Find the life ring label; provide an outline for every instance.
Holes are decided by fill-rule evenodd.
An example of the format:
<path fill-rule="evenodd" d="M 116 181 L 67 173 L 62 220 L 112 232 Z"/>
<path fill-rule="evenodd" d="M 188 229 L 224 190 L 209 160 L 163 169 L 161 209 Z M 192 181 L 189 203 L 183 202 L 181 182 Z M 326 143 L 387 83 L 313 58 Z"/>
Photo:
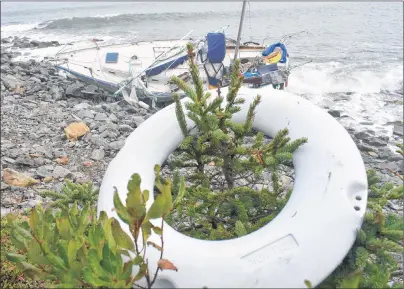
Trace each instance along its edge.
<path fill-rule="evenodd" d="M 289 234 L 281 238 L 243 256 L 241 259 L 249 262 L 254 265 L 258 265 L 263 263 L 267 263 L 275 261 L 280 261 L 280 259 L 284 260 L 287 255 L 289 260 L 292 256 L 294 250 L 298 249 L 298 244 L 292 234 Z"/>

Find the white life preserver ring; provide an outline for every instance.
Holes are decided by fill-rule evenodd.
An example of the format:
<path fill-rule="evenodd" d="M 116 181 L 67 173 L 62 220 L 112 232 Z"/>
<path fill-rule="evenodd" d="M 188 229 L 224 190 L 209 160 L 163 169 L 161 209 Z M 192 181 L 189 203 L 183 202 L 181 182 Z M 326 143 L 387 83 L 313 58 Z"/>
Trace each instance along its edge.
<path fill-rule="evenodd" d="M 330 115 L 320 108 L 302 98 L 284 91 L 276 91 L 265 87 L 253 90 L 242 86 L 238 95 L 246 100 L 241 111 L 234 116 L 234 121 L 241 122 L 245 120 L 250 103 L 257 94 L 262 95 L 262 103 L 257 107 L 254 123 L 255 128 L 271 136 L 283 128 L 288 128 L 292 140 L 302 137 L 307 137 L 309 141 L 294 153 L 293 160 L 296 174 L 293 192 L 286 206 L 274 220 L 262 228 L 248 235 L 236 239 L 220 241 L 197 240 L 179 233 L 166 224 L 164 228 L 164 257 L 170 260 L 179 268 L 179 272 L 167 271 L 160 272 L 155 288 L 246 288 L 305 288 L 304 279 L 310 280 L 315 287 L 338 266 L 354 243 L 356 232 L 361 226 L 367 203 L 367 179 L 365 167 L 359 151 L 347 131 Z M 116 186 L 122 200 L 126 199 L 127 183 L 132 173 L 139 173 L 142 179 L 141 189 L 153 190 L 154 182 L 154 165 L 163 163 L 170 153 L 175 150 L 183 138 L 177 121 L 174 104 L 161 110 L 141 124 L 127 139 L 125 145 L 110 164 L 105 174 L 100 190 L 98 202 L 98 212 L 104 210 L 111 217 L 119 218 L 113 208 L 113 187 Z M 153 273 L 159 256 L 159 251 L 148 249 L 149 263 Z M 129 233 L 128 226 L 121 221 L 121 226 Z M 226 94 L 228 89 L 222 88 L 222 95 Z M 155 220 L 157 226 L 161 220 Z M 154 200 L 149 200 L 149 206 Z"/>

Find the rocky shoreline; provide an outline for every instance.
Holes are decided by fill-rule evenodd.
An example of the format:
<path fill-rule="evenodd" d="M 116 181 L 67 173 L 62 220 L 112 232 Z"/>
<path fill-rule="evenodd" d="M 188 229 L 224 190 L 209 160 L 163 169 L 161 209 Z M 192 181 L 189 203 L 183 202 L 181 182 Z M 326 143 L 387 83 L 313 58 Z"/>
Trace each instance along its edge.
<path fill-rule="evenodd" d="M 1 214 L 3 215 L 11 210 L 29 208 L 42 200 L 37 191 L 53 188 L 60 189 L 65 177 L 78 182 L 92 181 L 99 186 L 108 164 L 123 145 L 126 138 L 136 127 L 152 114 L 141 108 L 135 108 L 124 101 L 113 96 L 93 85 L 88 85 L 71 76 L 62 77 L 49 62 L 31 60 L 27 62 L 16 62 L 12 60 L 19 53 L 7 52 L 2 49 L 1 60 L 1 170 L 9 168 L 28 175 L 41 181 L 39 185 L 26 188 L 9 186 L 2 182 L 1 187 Z M 395 139 L 391 140 L 387 137 L 375 135 L 374 131 L 355 131 L 352 127 L 347 129 L 360 150 L 367 169 L 376 169 L 384 181 L 390 181 L 396 184 L 403 183 L 399 176 L 403 174 L 403 157 L 389 148 L 388 144 L 402 142 L 403 130 L 402 123 L 397 122 L 394 129 Z M 76 142 L 71 142 L 66 138 L 64 130 L 69 123 L 83 121 L 91 131 Z M 402 202 L 392 203 L 388 208 L 402 215 Z M 67 156 L 68 164 L 61 164 L 56 161 Z M 338 119 L 340 112 L 330 110 L 329 113 Z M 291 172 L 286 173 L 292 178 Z M 42 182 L 46 178 L 47 182 Z"/>

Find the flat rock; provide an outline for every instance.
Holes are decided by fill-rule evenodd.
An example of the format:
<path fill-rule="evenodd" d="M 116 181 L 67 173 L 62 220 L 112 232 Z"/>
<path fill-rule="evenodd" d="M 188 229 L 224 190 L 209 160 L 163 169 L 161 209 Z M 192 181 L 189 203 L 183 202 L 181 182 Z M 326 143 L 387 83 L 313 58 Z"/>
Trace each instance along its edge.
<path fill-rule="evenodd" d="M 83 102 L 84 103 L 80 103 L 74 106 L 73 109 L 76 110 L 84 110 L 90 108 L 91 106 L 90 104 Z"/>
<path fill-rule="evenodd" d="M 100 126 L 99 125 L 98 131 L 101 133 L 108 129 L 113 130 L 111 131 L 118 129 L 118 126 L 116 124 L 109 122 L 108 122 L 104 124 Z"/>
<path fill-rule="evenodd" d="M 104 113 L 98 113 L 96 114 L 94 119 L 97 121 L 104 121 L 108 119 L 108 116 Z"/>
<path fill-rule="evenodd" d="M 393 134 L 395 135 L 402 136 L 404 135 L 403 129 L 404 131 L 404 129 L 402 125 L 395 125 L 393 130 Z"/>
<path fill-rule="evenodd" d="M 42 166 L 40 167 L 36 170 L 36 174 L 40 177 L 44 177 L 43 178 L 52 176 L 52 172 L 51 172 L 53 169 L 53 167 L 46 166 Z"/>
<path fill-rule="evenodd" d="M 114 141 L 110 143 L 109 142 L 109 147 L 111 150 L 115 150 L 115 151 L 119 150 L 124 146 L 125 142 L 124 140 L 120 140 L 118 141 Z"/>
<path fill-rule="evenodd" d="M 100 161 L 100 160 L 104 159 L 105 155 L 105 151 L 102 149 L 97 149 L 93 151 L 91 155 L 91 159 L 96 161 Z"/>
<path fill-rule="evenodd" d="M 56 178 L 66 178 L 71 176 L 71 172 L 67 169 L 61 166 L 56 166 L 53 172 L 53 176 Z"/>
<path fill-rule="evenodd" d="M 30 166 L 35 166 L 35 164 L 34 159 L 33 159 L 28 156 L 19 156 L 16 160 L 16 164 Z"/>
<path fill-rule="evenodd" d="M 71 84 L 73 85 L 69 85 L 66 89 L 66 95 L 69 96 L 78 97 L 82 97 L 83 95 L 82 91 L 80 90 L 84 87 L 82 85 L 78 84 Z"/>
<path fill-rule="evenodd" d="M 8 74 L 5 76 L 1 78 L 3 79 L 1 79 L 4 84 L 4 85 L 7 89 L 11 90 L 15 89 L 18 85 L 21 85 L 21 83 L 15 76 Z"/>
<path fill-rule="evenodd" d="M 341 112 L 337 110 L 329 110 L 328 113 L 334 117 L 335 117 L 337 118 L 341 116 Z"/>
<path fill-rule="evenodd" d="M 122 125 L 119 125 L 118 127 L 119 131 L 124 132 L 131 132 L 135 129 L 133 128 L 129 125 L 125 124 Z"/>
<path fill-rule="evenodd" d="M 93 119 L 94 117 L 94 112 L 93 112 L 89 110 L 80 110 L 77 114 L 78 117 L 82 119 L 88 118 L 89 119 Z"/>
<path fill-rule="evenodd" d="M 136 125 L 136 127 L 138 126 L 146 120 L 142 117 L 140 116 L 133 116 L 132 118 Z"/>

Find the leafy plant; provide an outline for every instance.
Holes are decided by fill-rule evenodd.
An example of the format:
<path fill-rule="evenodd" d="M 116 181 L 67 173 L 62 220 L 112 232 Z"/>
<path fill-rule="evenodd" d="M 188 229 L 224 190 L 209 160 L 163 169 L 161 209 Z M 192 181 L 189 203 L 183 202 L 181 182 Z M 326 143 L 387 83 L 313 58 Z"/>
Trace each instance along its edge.
<path fill-rule="evenodd" d="M 81 208 L 87 204 L 91 206 L 95 206 L 97 199 L 99 190 L 95 188 L 92 183 L 82 184 L 77 184 L 70 181 L 66 179 L 60 193 L 53 190 L 40 192 L 40 195 L 45 198 L 48 197 L 54 201 L 50 203 L 50 207 L 55 207 L 63 209 L 67 209 L 69 205 L 76 203 Z"/>
<path fill-rule="evenodd" d="M 141 180 L 139 174 L 133 174 L 128 183 L 128 192 L 125 206 L 121 201 L 118 193 L 115 188 L 114 199 L 114 205 L 119 218 L 129 226 L 132 237 L 125 233 L 117 219 L 108 217 L 103 210 L 97 220 L 94 210 L 87 204 L 79 211 L 76 201 L 72 206 L 62 209 L 60 216 L 55 216 L 50 208 L 44 210 L 39 206 L 32 209 L 27 221 L 15 223 L 11 231 L 10 240 L 19 251 L 7 254 L 8 260 L 15 263 L 24 275 L 36 280 L 50 280 L 56 283 L 55 287 L 64 288 L 132 288 L 134 282 L 145 280 L 147 287 L 135 283 L 140 288 L 151 288 L 156 279 L 159 270 L 177 270 L 174 264 L 163 258 L 163 227 L 154 226 L 149 220 L 163 218 L 172 208 L 171 183 L 160 177 L 160 166 L 155 167 L 156 178 L 155 183 L 160 192 L 149 209 L 145 209 L 149 196 L 149 191 L 140 189 Z M 149 244 L 161 252 L 156 271 L 152 274 L 149 270 L 149 265 L 146 252 Z M 157 245 L 149 240 L 153 232 L 161 237 L 161 244 Z M 131 274 L 133 266 L 137 266 L 138 270 L 136 275 Z M 16 216 L 9 215 L 9 220 L 12 224 Z"/>

